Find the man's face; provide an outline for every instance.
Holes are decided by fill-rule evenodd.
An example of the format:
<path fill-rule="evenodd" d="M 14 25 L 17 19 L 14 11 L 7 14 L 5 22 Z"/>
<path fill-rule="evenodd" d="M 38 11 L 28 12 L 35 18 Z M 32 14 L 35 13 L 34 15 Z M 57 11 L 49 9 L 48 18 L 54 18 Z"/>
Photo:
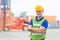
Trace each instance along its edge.
<path fill-rule="evenodd" d="M 43 11 L 36 11 L 36 13 L 38 17 L 42 17 Z"/>

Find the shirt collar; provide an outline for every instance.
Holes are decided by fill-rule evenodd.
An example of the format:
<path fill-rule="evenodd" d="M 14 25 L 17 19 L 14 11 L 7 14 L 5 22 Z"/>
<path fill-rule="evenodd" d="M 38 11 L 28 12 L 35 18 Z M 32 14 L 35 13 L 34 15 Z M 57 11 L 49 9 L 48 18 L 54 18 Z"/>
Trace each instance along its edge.
<path fill-rule="evenodd" d="M 43 19 L 44 17 L 45 16 L 41 16 L 43 17 L 38 20 L 38 16 L 36 16 L 36 21 L 39 21 Z"/>

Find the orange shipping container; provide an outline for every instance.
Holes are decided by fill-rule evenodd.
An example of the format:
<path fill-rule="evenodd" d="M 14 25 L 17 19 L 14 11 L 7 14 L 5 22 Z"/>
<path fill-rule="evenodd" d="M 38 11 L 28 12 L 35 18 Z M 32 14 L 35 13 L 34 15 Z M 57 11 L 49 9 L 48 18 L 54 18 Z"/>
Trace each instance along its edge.
<path fill-rule="evenodd" d="M 0 10 L 0 30 L 4 30 L 4 13 L 3 15 L 4 11 L 2 10 Z"/>
<path fill-rule="evenodd" d="M 56 22 L 57 21 L 56 18 L 57 20 L 56 16 L 45 16 L 45 17 L 48 21 L 49 22 Z"/>

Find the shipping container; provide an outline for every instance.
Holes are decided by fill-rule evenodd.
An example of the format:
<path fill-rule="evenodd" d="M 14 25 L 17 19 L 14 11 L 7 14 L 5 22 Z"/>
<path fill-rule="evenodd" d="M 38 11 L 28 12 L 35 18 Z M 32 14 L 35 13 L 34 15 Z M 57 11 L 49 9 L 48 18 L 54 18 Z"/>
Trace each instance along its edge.
<path fill-rule="evenodd" d="M 57 28 L 57 22 L 49 22 L 48 27 L 49 28 L 53 29 Z"/>
<path fill-rule="evenodd" d="M 0 30 L 4 30 L 5 26 L 4 25 L 4 21 L 5 23 L 4 17 L 6 19 L 6 16 L 8 14 L 10 14 L 10 5 L 11 7 L 10 3 L 11 5 L 10 0 L 0 0 Z M 6 13 L 6 15 L 4 14 Z M 6 20 L 6 21 L 7 21 L 8 20 Z"/>

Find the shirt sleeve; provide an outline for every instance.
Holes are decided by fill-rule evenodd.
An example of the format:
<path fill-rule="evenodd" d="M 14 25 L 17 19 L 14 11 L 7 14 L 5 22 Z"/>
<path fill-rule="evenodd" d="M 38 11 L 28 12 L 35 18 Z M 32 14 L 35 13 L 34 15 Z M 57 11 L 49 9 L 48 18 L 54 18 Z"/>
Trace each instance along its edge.
<path fill-rule="evenodd" d="M 45 27 L 47 30 L 48 25 L 48 21 L 46 19 L 42 24 L 41 26 Z"/>
<path fill-rule="evenodd" d="M 29 25 L 33 25 L 32 20 L 31 18 Z"/>

